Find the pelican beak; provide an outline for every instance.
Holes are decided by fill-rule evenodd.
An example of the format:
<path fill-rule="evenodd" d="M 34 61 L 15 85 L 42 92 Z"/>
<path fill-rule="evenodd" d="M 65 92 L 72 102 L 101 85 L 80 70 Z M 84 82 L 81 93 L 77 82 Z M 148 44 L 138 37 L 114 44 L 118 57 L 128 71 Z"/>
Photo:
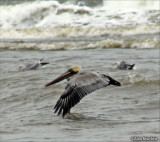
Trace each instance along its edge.
<path fill-rule="evenodd" d="M 59 82 L 72 76 L 78 72 L 75 72 L 71 69 L 70 69 L 61 75 L 57 77 L 57 78 L 50 82 L 45 85 L 45 87 L 55 84 Z"/>

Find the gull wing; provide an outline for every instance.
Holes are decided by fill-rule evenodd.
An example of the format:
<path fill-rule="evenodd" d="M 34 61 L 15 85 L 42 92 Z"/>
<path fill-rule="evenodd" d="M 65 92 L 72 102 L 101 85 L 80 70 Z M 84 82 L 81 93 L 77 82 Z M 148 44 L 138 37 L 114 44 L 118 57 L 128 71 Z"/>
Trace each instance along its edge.
<path fill-rule="evenodd" d="M 39 67 L 40 64 L 38 63 L 34 63 L 36 64 L 32 64 L 29 68 L 29 70 L 36 69 L 38 67 Z"/>

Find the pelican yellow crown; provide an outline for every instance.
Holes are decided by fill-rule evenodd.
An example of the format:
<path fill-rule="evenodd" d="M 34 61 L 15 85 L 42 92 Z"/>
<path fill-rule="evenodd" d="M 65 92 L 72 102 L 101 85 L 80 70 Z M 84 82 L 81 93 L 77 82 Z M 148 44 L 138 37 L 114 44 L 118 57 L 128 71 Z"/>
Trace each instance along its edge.
<path fill-rule="evenodd" d="M 75 72 L 79 72 L 80 68 L 80 66 L 76 65 L 72 66 L 71 69 Z"/>

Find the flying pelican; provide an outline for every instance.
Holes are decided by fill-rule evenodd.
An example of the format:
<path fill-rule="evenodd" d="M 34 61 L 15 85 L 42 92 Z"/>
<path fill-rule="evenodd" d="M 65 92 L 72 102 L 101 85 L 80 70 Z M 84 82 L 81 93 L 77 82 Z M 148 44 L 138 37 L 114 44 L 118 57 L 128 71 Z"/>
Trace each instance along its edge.
<path fill-rule="evenodd" d="M 129 64 L 124 61 L 119 62 L 121 63 L 115 63 L 117 69 L 118 68 L 120 70 L 132 70 L 134 68 L 135 64 Z"/>
<path fill-rule="evenodd" d="M 39 62 L 25 65 L 22 66 L 22 65 L 18 67 L 18 69 L 19 71 L 32 70 L 36 69 L 40 66 L 42 66 L 50 63 L 46 62 L 42 62 L 43 59 L 40 59 Z"/>
<path fill-rule="evenodd" d="M 68 112 L 69 114 L 70 110 L 70 109 L 78 103 L 79 103 L 82 98 L 88 94 L 92 93 L 92 92 L 104 87 L 108 87 L 106 86 L 111 85 L 121 86 L 121 84 L 120 83 L 109 76 L 104 74 L 100 74 L 96 72 L 81 70 L 81 67 L 76 65 L 77 66 L 73 66 L 67 71 L 52 81 L 45 85 L 46 87 L 59 82 L 65 79 L 68 79 L 68 84 L 66 85 L 64 93 L 61 95 L 56 104 L 54 108 L 55 110 L 55 114 L 57 111 L 59 116 L 62 113 L 63 118 Z"/>

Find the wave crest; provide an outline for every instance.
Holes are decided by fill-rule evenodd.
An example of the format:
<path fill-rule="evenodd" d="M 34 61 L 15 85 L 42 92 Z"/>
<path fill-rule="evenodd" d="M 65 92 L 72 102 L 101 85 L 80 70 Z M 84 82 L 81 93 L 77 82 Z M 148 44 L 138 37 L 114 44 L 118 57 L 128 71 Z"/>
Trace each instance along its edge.
<path fill-rule="evenodd" d="M 146 79 L 145 77 L 137 73 L 133 73 L 135 74 L 127 74 L 129 75 L 125 77 L 124 80 L 121 81 L 123 85 L 136 84 L 136 85 L 140 84 L 138 85 L 143 84 L 149 84 L 152 85 L 150 84 L 159 85 L 160 81 L 159 83 L 159 80 L 154 80 L 156 79 L 150 80 Z"/>
<path fill-rule="evenodd" d="M 157 48 L 160 46 L 160 42 L 159 39 L 151 39 L 137 40 L 133 39 L 127 40 L 118 40 L 110 39 L 98 41 L 95 41 L 90 40 L 90 37 L 88 40 L 80 40 L 80 38 L 75 39 L 69 38 L 57 39 L 59 38 L 53 39 L 43 39 L 39 38 L 41 39 L 14 39 L 6 41 L 1 40 L 0 45 L 0 49 L 9 49 L 13 50 L 17 49 L 34 50 L 78 50 L 85 49 L 112 48 L 136 48 L 140 49 L 151 48 Z M 87 37 L 85 38 L 87 39 Z M 94 39 L 96 40 L 96 38 Z"/>
<path fill-rule="evenodd" d="M 30 27 L 51 27 L 59 25 L 72 25 L 76 26 L 78 25 L 82 26 L 87 24 L 91 25 L 102 26 L 100 25 L 107 26 L 118 25 L 116 26 L 125 25 L 130 25 L 145 24 L 143 23 L 150 24 L 158 24 L 159 22 L 159 10 L 155 9 L 155 6 L 157 6 L 157 2 L 145 4 L 143 5 L 139 2 L 127 3 L 130 4 L 126 6 L 125 5 L 123 10 L 123 6 L 119 7 L 119 2 L 106 1 L 103 6 L 100 6 L 95 8 L 91 8 L 86 6 L 74 5 L 70 3 L 66 4 L 67 3 L 61 4 L 56 1 L 34 1 L 32 2 L 22 3 L 15 5 L 10 5 L 0 6 L 1 10 L 0 27 L 4 28 L 13 27 L 23 28 Z M 128 7 L 129 5 L 134 7 L 133 9 Z M 133 3 L 136 3 L 136 5 L 133 5 Z M 155 5 L 154 7 L 153 9 L 153 5 Z M 140 10 L 138 10 L 139 8 L 140 6 Z M 126 3 L 125 1 L 124 4 Z M 147 7 L 146 9 L 144 8 Z"/>

